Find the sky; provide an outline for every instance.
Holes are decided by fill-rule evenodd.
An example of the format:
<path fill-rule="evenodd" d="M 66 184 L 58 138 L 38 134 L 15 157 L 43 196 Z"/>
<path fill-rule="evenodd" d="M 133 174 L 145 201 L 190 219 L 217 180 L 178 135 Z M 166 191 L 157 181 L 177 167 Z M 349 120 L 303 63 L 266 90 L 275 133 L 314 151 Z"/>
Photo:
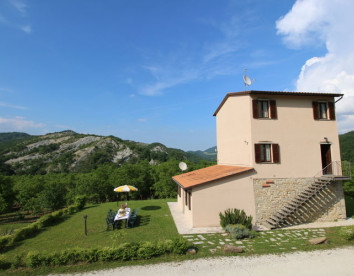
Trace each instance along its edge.
<path fill-rule="evenodd" d="M 216 145 L 216 128 L 213 114 L 227 93 L 248 90 L 261 90 L 344 93 L 344 97 L 337 105 L 338 130 L 342 133 L 354 130 L 354 23 L 354 0 L 300 0 L 294 1 L 280 0 L 180 0 L 176 1 L 156 0 L 50 0 L 0 0 L 0 132 L 20 131 L 35 135 L 66 130 L 99 135 L 112 135 L 122 138 L 146 143 L 159 142 L 171 147 L 186 150 L 204 150 Z M 253 81 L 252 85 L 246 89 L 243 81 L 244 69 Z"/>

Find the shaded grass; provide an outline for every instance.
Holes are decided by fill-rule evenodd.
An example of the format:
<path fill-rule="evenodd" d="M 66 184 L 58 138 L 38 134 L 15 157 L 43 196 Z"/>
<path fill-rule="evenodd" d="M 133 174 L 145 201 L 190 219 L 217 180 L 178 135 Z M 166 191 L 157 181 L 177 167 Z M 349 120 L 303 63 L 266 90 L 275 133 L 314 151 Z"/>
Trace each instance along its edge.
<path fill-rule="evenodd" d="M 12 260 L 16 254 L 26 254 L 30 251 L 38 251 L 42 253 L 48 252 L 61 251 L 70 248 L 89 248 L 112 247 L 127 242 L 153 241 L 178 238 L 178 233 L 167 204 L 168 199 L 159 199 L 161 200 L 131 201 L 128 202 L 129 207 L 134 209 L 139 208 L 137 225 L 133 228 L 127 229 L 123 227 L 121 229 L 106 231 L 107 226 L 105 220 L 109 209 L 117 211 L 117 204 L 113 202 L 92 206 L 88 206 L 81 211 L 74 214 L 72 216 L 56 226 L 48 227 L 36 237 L 27 239 L 19 243 L 16 247 L 5 254 L 7 259 Z M 83 215 L 88 215 L 87 222 L 87 229 L 88 235 L 85 236 L 84 220 Z M 161 208 L 145 208 L 150 206 L 158 206 Z"/>

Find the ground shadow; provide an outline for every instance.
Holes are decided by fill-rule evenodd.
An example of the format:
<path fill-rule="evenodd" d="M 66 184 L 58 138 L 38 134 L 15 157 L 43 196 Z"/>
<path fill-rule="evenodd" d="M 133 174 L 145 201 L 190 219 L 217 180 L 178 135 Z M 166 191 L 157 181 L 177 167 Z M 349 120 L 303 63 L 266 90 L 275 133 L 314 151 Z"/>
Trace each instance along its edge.
<path fill-rule="evenodd" d="M 136 224 L 134 225 L 138 226 L 142 226 L 147 225 L 150 223 L 151 216 L 149 215 L 139 216 L 138 214 Z"/>
<path fill-rule="evenodd" d="M 151 211 L 161 209 L 161 207 L 159 206 L 144 206 L 146 207 L 142 207 L 141 210 L 147 211 Z"/>

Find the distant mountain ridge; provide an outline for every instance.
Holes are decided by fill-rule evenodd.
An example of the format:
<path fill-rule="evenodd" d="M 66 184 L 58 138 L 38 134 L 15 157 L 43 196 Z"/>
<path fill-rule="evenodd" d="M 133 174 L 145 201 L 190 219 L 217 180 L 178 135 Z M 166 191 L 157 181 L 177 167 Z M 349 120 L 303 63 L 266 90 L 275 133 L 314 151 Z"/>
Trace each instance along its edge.
<path fill-rule="evenodd" d="M 85 134 L 79 134 L 70 130 L 42 135 L 31 135 L 24 133 L 0 133 L 0 163 L 6 166 L 7 170 L 11 170 L 18 174 L 38 174 L 68 172 L 88 172 L 96 168 L 99 164 L 114 163 L 120 165 L 124 163 L 135 163 L 146 159 L 150 164 L 156 164 L 164 162 L 170 159 L 185 160 L 196 162 L 216 160 L 216 154 L 211 154 L 206 151 L 186 152 L 179 149 L 168 148 L 164 145 L 160 143 L 154 143 L 148 144 L 125 140 L 112 136 L 104 136 Z"/>

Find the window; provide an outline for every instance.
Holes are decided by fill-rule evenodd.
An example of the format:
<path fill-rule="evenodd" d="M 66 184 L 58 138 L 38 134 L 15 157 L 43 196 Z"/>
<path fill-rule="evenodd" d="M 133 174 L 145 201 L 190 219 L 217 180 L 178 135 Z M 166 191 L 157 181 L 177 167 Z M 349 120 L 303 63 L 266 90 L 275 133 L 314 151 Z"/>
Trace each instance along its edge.
<path fill-rule="evenodd" d="M 262 118 L 277 119 L 277 114 L 276 101 L 274 100 L 253 100 L 253 117 L 257 119 Z"/>
<path fill-rule="evenodd" d="M 260 145 L 261 149 L 261 162 L 271 162 L 271 145 L 269 144 L 262 144 Z"/>
<path fill-rule="evenodd" d="M 180 198 L 181 196 L 181 188 L 182 187 L 178 186 L 178 194 Z"/>
<path fill-rule="evenodd" d="M 255 159 L 256 163 L 280 163 L 280 156 L 279 145 L 277 144 L 263 143 L 259 143 L 261 144 L 255 144 Z"/>
<path fill-rule="evenodd" d="M 335 110 L 334 103 L 332 102 L 325 102 L 321 101 L 319 102 L 313 102 L 313 115 L 315 120 L 335 120 Z"/>

